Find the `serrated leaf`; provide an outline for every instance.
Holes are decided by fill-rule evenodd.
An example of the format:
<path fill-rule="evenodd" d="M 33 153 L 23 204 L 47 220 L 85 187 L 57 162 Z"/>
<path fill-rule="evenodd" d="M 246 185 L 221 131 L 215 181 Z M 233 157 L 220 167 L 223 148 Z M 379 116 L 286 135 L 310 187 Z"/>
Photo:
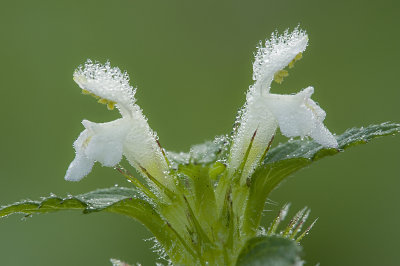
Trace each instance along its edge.
<path fill-rule="evenodd" d="M 294 140 L 281 144 L 270 150 L 264 162 L 266 164 L 292 158 L 305 158 L 311 160 L 316 160 L 329 155 L 333 155 L 349 147 L 360 144 L 364 144 L 375 138 L 388 135 L 393 135 L 400 132 L 400 124 L 387 122 L 380 124 L 370 125 L 366 127 L 348 129 L 342 134 L 336 137 L 338 144 L 338 149 L 326 148 L 310 139 L 300 140 Z"/>
<path fill-rule="evenodd" d="M 2 207 L 0 210 L 0 218 L 12 214 L 19 213 L 27 215 L 52 212 L 63 210 L 81 210 L 86 213 L 103 210 L 107 208 L 112 208 L 114 204 L 115 204 L 126 199 L 137 201 L 145 201 L 137 192 L 135 189 L 119 187 L 114 187 L 112 188 L 95 190 L 91 192 L 75 196 L 70 196 L 63 198 L 52 195 L 48 197 L 43 197 L 41 201 L 32 201 L 28 200 L 15 203 L 11 205 Z"/>
<path fill-rule="evenodd" d="M 208 164 L 213 163 L 219 159 L 223 158 L 226 154 L 228 150 L 228 145 L 229 141 L 226 136 L 218 136 L 212 141 L 207 141 L 201 144 L 193 145 L 188 153 L 181 152 L 179 153 L 167 151 L 167 157 L 171 162 L 173 167 L 176 168 L 180 165 L 193 164 Z"/>
<path fill-rule="evenodd" d="M 186 254 L 182 252 L 185 248 L 178 240 L 175 232 L 170 226 L 161 216 L 155 208 L 134 188 L 113 187 L 106 189 L 100 189 L 87 193 L 63 198 L 52 195 L 39 201 L 32 201 L 28 200 L 19 202 L 6 206 L 0 208 L 0 218 L 13 214 L 21 214 L 28 215 L 54 212 L 64 210 L 81 210 L 85 213 L 99 212 L 102 211 L 121 214 L 137 220 L 156 236 L 158 240 L 163 246 L 171 257 L 174 257 L 175 261 L 181 261 Z"/>
<path fill-rule="evenodd" d="M 393 135 L 400 132 L 400 124 L 394 123 L 381 123 L 383 124 L 371 125 L 367 127 L 349 129 L 342 134 L 336 137 L 338 144 L 338 149 L 326 148 L 311 140 L 292 140 L 278 146 L 270 150 L 262 165 L 258 167 L 252 176 L 249 196 L 244 217 L 243 230 L 249 230 L 255 232 L 259 225 L 264 204 L 270 192 L 278 186 L 282 181 L 295 172 L 310 165 L 313 162 L 326 156 L 336 154 L 348 148 L 359 144 L 363 144 L 375 138 L 388 135 Z"/>
<path fill-rule="evenodd" d="M 283 238 L 276 236 L 270 236 L 266 237 L 255 237 L 247 241 L 240 254 L 237 261 L 236 265 L 239 266 L 293 266 L 298 265 L 301 261 L 300 257 L 302 249 L 295 241 L 288 239 Z"/>

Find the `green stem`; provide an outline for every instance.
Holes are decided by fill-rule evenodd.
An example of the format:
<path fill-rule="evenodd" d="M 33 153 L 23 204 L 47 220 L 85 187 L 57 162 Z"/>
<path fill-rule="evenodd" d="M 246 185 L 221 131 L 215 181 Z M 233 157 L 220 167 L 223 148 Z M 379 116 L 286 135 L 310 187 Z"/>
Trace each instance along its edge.
<path fill-rule="evenodd" d="M 142 192 L 147 196 L 152 199 L 154 200 L 158 198 L 144 185 L 136 178 L 132 175 L 125 169 L 120 165 L 114 168 L 132 183 Z"/>

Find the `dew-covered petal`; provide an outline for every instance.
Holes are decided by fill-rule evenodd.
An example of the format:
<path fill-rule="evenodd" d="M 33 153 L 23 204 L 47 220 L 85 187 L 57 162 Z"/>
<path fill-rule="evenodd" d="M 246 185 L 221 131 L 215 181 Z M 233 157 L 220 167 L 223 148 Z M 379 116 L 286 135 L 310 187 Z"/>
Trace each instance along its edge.
<path fill-rule="evenodd" d="M 135 101 L 134 94 L 135 96 L 135 90 L 129 83 L 129 77 L 127 73 L 122 71 L 117 67 L 111 67 L 109 62 L 107 62 L 103 65 L 98 63 L 94 63 L 89 59 L 84 66 L 80 66 L 74 73 L 74 81 L 87 93 L 93 94 L 93 96 L 98 97 L 100 102 L 105 103 L 109 103 L 108 107 L 112 109 L 114 103 L 116 103 L 123 115 L 128 115 L 134 105 Z"/>
<path fill-rule="evenodd" d="M 228 168 L 232 171 L 236 171 L 242 163 L 253 136 L 255 134 L 247 159 L 242 171 L 242 175 L 244 179 L 251 174 L 264 153 L 277 128 L 276 120 L 265 104 L 264 100 L 260 97 L 256 97 L 248 100 L 248 103 L 245 107 L 239 121 L 240 125 L 236 133 L 233 137 L 233 141 L 230 153 L 229 165 Z"/>
<path fill-rule="evenodd" d="M 79 181 L 89 173 L 92 169 L 94 162 L 94 160 L 89 159 L 85 154 L 85 150 L 87 145 L 91 138 L 89 131 L 85 129 L 76 140 L 73 145 L 75 149 L 76 156 L 69 166 L 65 176 L 65 179 L 69 181 Z"/>
<path fill-rule="evenodd" d="M 110 167 L 114 166 L 121 161 L 123 153 L 123 144 L 126 138 L 129 128 L 132 124 L 128 118 L 123 118 L 111 122 L 103 123 L 94 123 L 86 120 L 82 121 L 85 127 L 92 135 L 92 136 L 86 147 L 85 151 L 85 155 L 92 160 L 100 162 L 102 165 Z"/>
<path fill-rule="evenodd" d="M 78 181 L 88 174 L 89 174 L 93 166 L 94 162 L 99 161 L 102 165 L 112 167 L 121 161 L 123 152 L 123 144 L 130 125 L 129 119 L 120 118 L 120 119 L 106 123 L 94 123 L 84 119 L 82 122 L 86 129 L 82 131 L 80 135 L 74 143 L 74 147 L 76 152 L 76 157 L 70 165 L 66 173 L 65 179 L 71 181 Z"/>
<path fill-rule="evenodd" d="M 145 116 L 139 115 L 132 119 L 134 126 L 130 127 L 125 141 L 123 147 L 125 156 L 132 165 L 137 168 L 140 172 L 142 167 L 146 169 L 146 171 L 161 182 L 165 182 L 165 174 L 169 169 L 161 149 L 157 142 L 157 135 L 152 131 L 144 117 Z"/>
<path fill-rule="evenodd" d="M 308 136 L 312 137 L 315 141 L 324 146 L 334 148 L 338 146 L 336 139 L 328 129 L 324 126 L 323 121 L 326 115 L 323 109 L 322 109 L 310 98 L 314 90 L 311 86 L 295 95 L 285 95 L 269 94 L 264 96 L 265 103 L 278 122 L 282 134 L 288 137 L 294 137 L 298 136 L 303 137 Z"/>
<path fill-rule="evenodd" d="M 290 33 L 287 29 L 283 35 L 279 35 L 276 33 L 272 34 L 271 38 L 265 42 L 265 46 L 260 45 L 255 56 L 255 60 L 253 64 L 253 80 L 255 80 L 255 84 L 254 89 L 258 91 L 266 90 L 268 91 L 275 74 L 276 73 L 284 68 L 296 58 L 296 56 L 303 52 L 306 48 L 308 43 L 308 37 L 305 32 L 297 28 Z"/>
<path fill-rule="evenodd" d="M 337 148 L 338 144 L 336 139 L 329 130 L 325 127 L 323 123 L 319 121 L 317 121 L 315 126 L 309 135 L 312 138 L 318 143 L 326 147 L 333 148 Z"/>
<path fill-rule="evenodd" d="M 65 180 L 70 181 L 79 181 L 84 177 L 90 173 L 94 164 L 94 161 L 81 154 L 77 154 L 74 160 L 73 160 L 69 166 L 65 176 Z"/>

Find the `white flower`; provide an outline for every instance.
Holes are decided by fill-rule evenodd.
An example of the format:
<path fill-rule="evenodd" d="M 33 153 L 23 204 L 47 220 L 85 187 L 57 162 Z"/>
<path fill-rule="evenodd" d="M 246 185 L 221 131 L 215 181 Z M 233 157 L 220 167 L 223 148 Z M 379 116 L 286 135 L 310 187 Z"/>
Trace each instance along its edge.
<path fill-rule="evenodd" d="M 74 80 L 82 89 L 84 94 L 89 94 L 97 98 L 100 103 L 107 104 L 108 109 L 113 109 L 115 105 L 120 111 L 122 118 L 106 123 L 96 123 L 85 120 L 81 121 L 85 129 L 74 143 L 74 147 L 77 155 L 68 168 L 65 179 L 72 181 L 78 181 L 88 174 L 91 170 L 94 162 L 99 161 L 102 165 L 111 167 L 117 165 L 121 160 L 123 155 L 127 158 L 129 162 L 141 172 L 145 171 L 149 174 L 163 183 L 169 181 L 165 178 L 168 167 L 167 163 L 162 151 L 157 142 L 156 136 L 150 128 L 140 108 L 136 105 L 134 96 L 135 90 L 129 84 L 129 78 L 127 74 L 122 72 L 117 68 L 111 68 L 109 62 L 104 65 L 92 63 L 89 59 L 83 68 L 81 67 L 76 70 L 74 74 Z"/>
<path fill-rule="evenodd" d="M 335 138 L 324 125 L 325 112 L 310 98 L 314 91 L 311 86 L 294 95 L 281 95 L 269 93 L 271 82 L 275 79 L 279 84 L 288 73 L 284 68 L 288 66 L 293 67 L 294 62 L 300 59 L 307 46 L 308 40 L 307 33 L 296 28 L 291 34 L 287 31 L 281 36 L 273 34 L 270 40 L 266 41 L 265 47 L 259 47 L 253 66 L 255 84 L 249 88 L 247 95 L 247 100 L 239 120 L 239 127 L 233 137 L 233 143 L 229 160 L 229 168 L 232 174 L 239 169 L 244 159 L 247 150 L 252 140 L 252 145 L 242 171 L 242 183 L 251 174 L 263 155 L 276 131 L 278 125 L 283 135 L 289 137 L 303 137 L 310 136 L 318 143 L 327 147 L 336 148 L 338 144 Z"/>

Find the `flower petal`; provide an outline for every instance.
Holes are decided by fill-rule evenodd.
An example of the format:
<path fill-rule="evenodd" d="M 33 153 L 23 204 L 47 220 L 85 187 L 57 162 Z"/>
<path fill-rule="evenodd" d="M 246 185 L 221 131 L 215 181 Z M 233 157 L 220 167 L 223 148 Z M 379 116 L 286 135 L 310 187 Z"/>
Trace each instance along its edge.
<path fill-rule="evenodd" d="M 82 122 L 86 129 L 91 132 L 92 136 L 85 150 L 86 156 L 92 160 L 100 162 L 102 165 L 110 167 L 114 166 L 121 161 L 123 153 L 123 145 L 130 125 L 131 127 L 132 125 L 127 118 L 123 118 L 117 120 L 106 123 L 95 123 L 85 120 Z"/>
<path fill-rule="evenodd" d="M 92 169 L 94 162 L 95 161 L 90 159 L 85 155 L 85 151 L 84 151 L 88 141 L 90 141 L 91 136 L 89 134 L 88 130 L 84 130 L 77 139 L 74 143 L 73 147 L 74 146 L 76 153 L 75 159 L 71 163 L 69 166 L 65 176 L 65 179 L 69 181 L 79 181 L 88 174 L 89 174 Z"/>
<path fill-rule="evenodd" d="M 109 62 L 107 62 L 103 65 L 98 63 L 94 63 L 90 60 L 88 60 L 83 67 L 79 67 L 74 73 L 74 81 L 84 90 L 101 98 L 100 101 L 108 101 L 112 106 L 115 102 L 120 109 L 122 114 L 129 114 L 134 105 L 135 101 L 134 95 L 136 90 L 132 88 L 129 83 L 129 76 L 116 67 L 112 68 Z"/>
<path fill-rule="evenodd" d="M 274 77 L 275 73 L 284 68 L 300 53 L 306 49 L 308 42 L 308 37 L 305 32 L 296 28 L 293 32 L 289 33 L 286 29 L 284 35 L 277 36 L 277 33 L 272 34 L 271 39 L 266 41 L 265 47 L 259 47 L 255 57 L 255 60 L 253 64 L 253 80 L 255 80 L 254 88 L 256 91 L 269 90 L 270 85 Z"/>
<path fill-rule="evenodd" d="M 145 168 L 147 172 L 164 184 L 166 182 L 171 182 L 166 177 L 165 173 L 168 171 L 168 166 L 165 158 L 162 152 L 161 148 L 157 142 L 157 135 L 152 131 L 143 115 L 138 115 L 132 119 L 135 126 L 130 128 L 124 143 L 124 154 L 132 166 L 136 167 L 139 172 L 141 172 L 141 167 Z"/>
<path fill-rule="evenodd" d="M 263 98 L 259 97 L 253 97 L 247 99 L 247 104 L 244 109 L 239 121 L 240 125 L 236 133 L 233 137 L 233 143 L 231 149 L 229 163 L 228 167 L 232 173 L 237 170 L 242 163 L 247 150 L 251 142 L 252 136 L 255 134 L 251 148 L 242 171 L 242 175 L 244 179 L 249 176 L 257 165 L 269 144 L 278 126 L 275 117 L 268 109 Z"/>
<path fill-rule="evenodd" d="M 282 134 L 288 137 L 300 136 L 301 137 L 310 136 L 317 142 L 322 145 L 327 147 L 336 148 L 338 144 L 335 138 L 327 128 L 322 123 L 326 115 L 323 109 L 322 109 L 312 100 L 310 98 L 314 91 L 313 87 L 309 87 L 295 95 L 285 95 L 269 94 L 264 96 L 266 104 L 277 120 Z"/>
<path fill-rule="evenodd" d="M 86 128 L 80 135 L 74 143 L 74 147 L 76 152 L 76 157 L 70 165 L 66 174 L 65 179 L 71 181 L 78 181 L 91 172 L 95 160 L 103 164 L 101 165 L 112 167 L 121 161 L 123 152 L 123 143 L 128 132 L 129 126 L 131 126 L 128 119 L 123 118 L 107 123 L 95 123 L 87 120 L 83 120 L 82 123 Z"/>
<path fill-rule="evenodd" d="M 79 181 L 84 177 L 90 173 L 94 164 L 94 162 L 83 155 L 81 154 L 77 154 L 75 158 L 71 163 L 69 166 L 65 176 L 65 180 L 70 181 Z"/>

